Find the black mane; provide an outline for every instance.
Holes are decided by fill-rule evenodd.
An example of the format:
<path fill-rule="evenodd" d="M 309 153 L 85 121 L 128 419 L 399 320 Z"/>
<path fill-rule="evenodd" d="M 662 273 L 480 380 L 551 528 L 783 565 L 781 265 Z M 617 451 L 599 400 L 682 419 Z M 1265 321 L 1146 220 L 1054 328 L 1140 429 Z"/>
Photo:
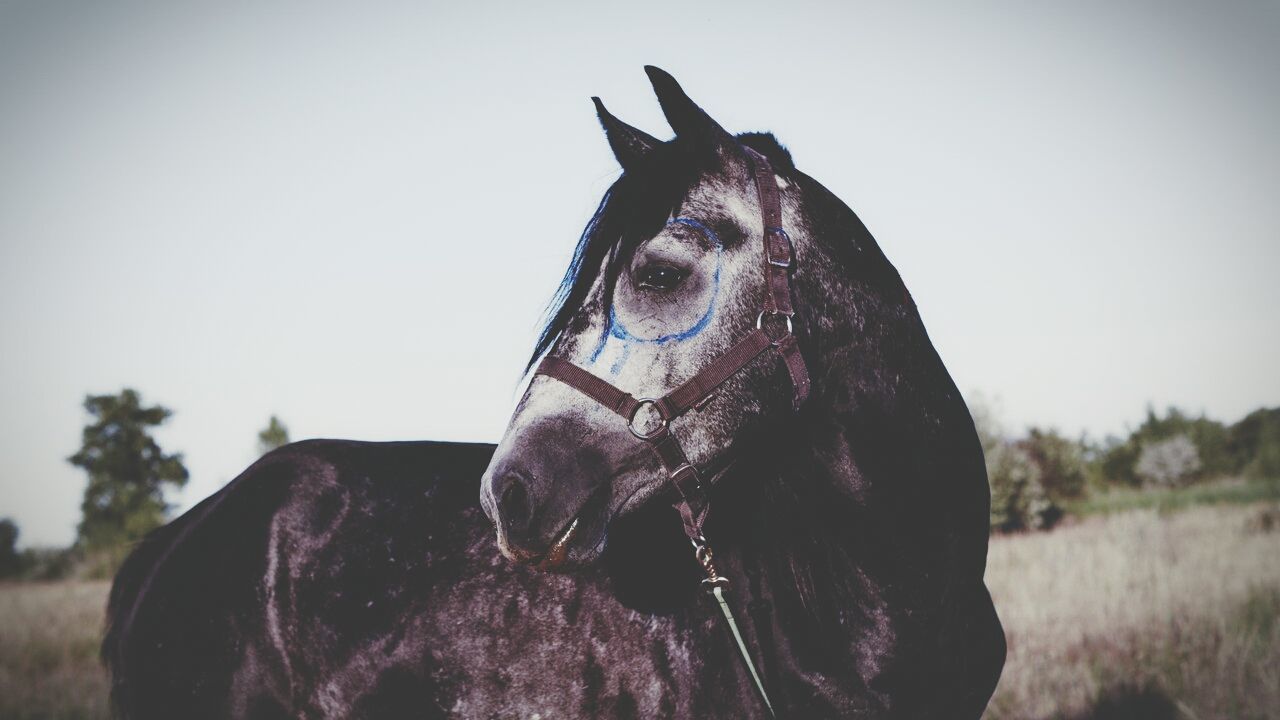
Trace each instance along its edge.
<path fill-rule="evenodd" d="M 526 373 L 550 347 L 581 307 L 602 266 L 606 274 L 606 298 L 610 294 L 622 260 L 640 243 L 656 234 L 673 214 L 677 214 L 685 197 L 703 171 L 709 168 L 711 160 L 676 139 L 653 148 L 639 167 L 623 173 L 609 188 L 582 232 L 566 273 L 548 306 L 547 319 L 526 367 Z M 778 174 L 788 178 L 796 172 L 789 151 L 769 132 L 750 132 L 737 135 L 738 142 L 764 155 Z"/>

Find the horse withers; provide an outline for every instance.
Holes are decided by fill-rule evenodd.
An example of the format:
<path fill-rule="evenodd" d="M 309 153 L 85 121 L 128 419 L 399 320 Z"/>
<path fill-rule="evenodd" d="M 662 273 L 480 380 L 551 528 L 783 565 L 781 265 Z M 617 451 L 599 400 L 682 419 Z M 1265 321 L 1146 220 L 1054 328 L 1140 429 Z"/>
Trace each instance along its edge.
<path fill-rule="evenodd" d="M 113 589 L 103 656 L 112 670 L 114 703 L 123 717 L 763 718 L 776 717 L 979 718 L 1005 658 L 1002 632 L 984 584 L 989 499 L 980 445 L 966 407 L 934 349 L 899 276 L 851 209 L 796 167 L 771 134 L 730 134 L 701 110 L 666 72 L 646 69 L 676 137 L 664 143 L 596 108 L 622 171 L 585 230 L 529 367 L 538 369 L 500 444 L 300 442 L 270 454 L 211 498 L 146 539 L 121 570 Z M 703 586 L 711 548 L 731 627 Z M 704 541 L 696 560 L 688 538 Z"/>

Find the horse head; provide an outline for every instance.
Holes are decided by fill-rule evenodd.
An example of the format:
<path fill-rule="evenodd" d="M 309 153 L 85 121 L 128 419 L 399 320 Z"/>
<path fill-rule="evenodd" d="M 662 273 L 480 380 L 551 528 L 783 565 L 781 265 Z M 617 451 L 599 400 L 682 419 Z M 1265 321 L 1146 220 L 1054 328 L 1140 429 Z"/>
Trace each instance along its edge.
<path fill-rule="evenodd" d="M 920 425 L 921 418 L 968 424 L 967 412 L 936 357 L 901 280 L 852 211 L 827 190 L 795 168 L 787 151 L 768 133 L 731 134 L 692 101 L 670 75 L 652 66 L 646 70 L 675 137 L 665 143 L 615 118 L 595 99 L 606 137 L 623 170 L 586 227 L 530 366 L 544 355 L 572 364 L 637 398 L 660 398 L 713 362 L 764 320 L 786 335 L 791 319 L 761 315 L 761 298 L 768 294 L 768 234 L 753 158 L 767 158 L 792 253 L 785 292 L 794 297 L 797 350 L 813 373 L 813 399 L 797 412 L 795 378 L 774 352 L 762 352 L 679 417 L 658 418 L 653 403 L 631 404 L 623 414 L 554 377 L 536 375 L 516 409 L 482 482 L 482 507 L 496 526 L 500 548 L 509 558 L 550 568 L 583 566 L 597 560 L 607 544 L 611 522 L 658 498 L 673 499 L 670 472 L 636 436 L 665 421 L 704 483 L 715 487 L 735 460 L 757 455 L 762 444 L 780 444 L 778 428 L 804 428 L 814 436 L 846 435 L 850 425 L 878 418 L 881 425 L 864 429 L 862 442 L 898 444 L 862 450 L 909 456 L 917 437 L 938 436 Z M 867 492 L 866 468 L 859 468 L 856 446 L 826 447 L 839 494 L 857 499 Z"/>
<path fill-rule="evenodd" d="M 605 196 L 587 228 L 561 290 L 560 303 L 535 352 L 564 358 L 638 397 L 660 397 L 730 346 L 756 321 L 761 292 L 761 216 L 746 153 L 741 144 L 694 103 L 669 74 L 655 68 L 647 68 L 660 103 L 676 137 L 664 143 L 614 117 L 595 99 L 600 121 L 623 172 Z M 518 407 L 483 482 L 482 504 L 497 526 L 500 548 L 512 559 L 543 560 L 554 546 L 561 553 L 556 564 L 579 565 L 594 561 L 604 549 L 610 521 L 662 493 L 668 476 L 642 443 L 632 436 L 626 421 L 562 383 L 540 375 L 533 380 Z M 671 422 L 693 466 L 707 469 L 721 462 L 743 430 L 788 407 L 786 381 L 763 360 L 728 381 L 702 407 Z M 799 199 L 783 191 L 789 205 Z"/>

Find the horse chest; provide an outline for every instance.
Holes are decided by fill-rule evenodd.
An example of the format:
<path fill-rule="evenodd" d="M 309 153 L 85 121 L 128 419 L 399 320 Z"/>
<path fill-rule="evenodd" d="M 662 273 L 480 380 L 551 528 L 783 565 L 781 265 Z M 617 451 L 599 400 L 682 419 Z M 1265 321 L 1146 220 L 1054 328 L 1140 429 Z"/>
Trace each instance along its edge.
<path fill-rule="evenodd" d="M 672 615 L 649 615 L 625 608 L 607 591 L 602 581 L 529 572 L 492 558 L 487 544 L 446 579 L 433 582 L 430 590 L 401 604 L 375 599 L 346 604 L 380 617 L 375 625 L 304 602 L 282 610 L 290 646 L 282 649 L 294 658 L 294 698 L 307 716 L 318 718 L 387 717 L 387 711 L 415 707 L 423 717 L 478 718 L 615 718 L 750 717 L 755 707 L 743 707 L 743 700 L 732 656 L 708 663 L 708 651 L 715 657 L 720 647 L 713 616 L 700 607 Z M 293 597 L 323 597 L 327 590 L 297 586 Z M 316 665 L 314 659 L 341 657 L 335 647 L 350 648 L 344 659 Z M 351 588 L 349 581 L 330 582 L 321 578 L 325 586 Z M 356 637 L 343 637 L 359 626 L 369 628 Z"/>

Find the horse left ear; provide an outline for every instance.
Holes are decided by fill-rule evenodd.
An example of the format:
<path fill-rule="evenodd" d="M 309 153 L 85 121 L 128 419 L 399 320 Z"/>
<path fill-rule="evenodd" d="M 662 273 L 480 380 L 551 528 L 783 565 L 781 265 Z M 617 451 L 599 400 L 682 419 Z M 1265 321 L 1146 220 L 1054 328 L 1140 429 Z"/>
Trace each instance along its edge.
<path fill-rule="evenodd" d="M 661 142 L 641 130 L 624 123 L 609 112 L 598 97 L 592 97 L 600 121 L 615 157 L 625 171 L 634 167 Z"/>
<path fill-rule="evenodd" d="M 676 135 L 677 141 L 684 140 L 701 149 L 714 150 L 734 147 L 735 143 L 733 137 L 687 96 L 676 80 L 668 73 L 654 66 L 645 66 L 645 70 L 650 80 L 663 112 Z"/>

